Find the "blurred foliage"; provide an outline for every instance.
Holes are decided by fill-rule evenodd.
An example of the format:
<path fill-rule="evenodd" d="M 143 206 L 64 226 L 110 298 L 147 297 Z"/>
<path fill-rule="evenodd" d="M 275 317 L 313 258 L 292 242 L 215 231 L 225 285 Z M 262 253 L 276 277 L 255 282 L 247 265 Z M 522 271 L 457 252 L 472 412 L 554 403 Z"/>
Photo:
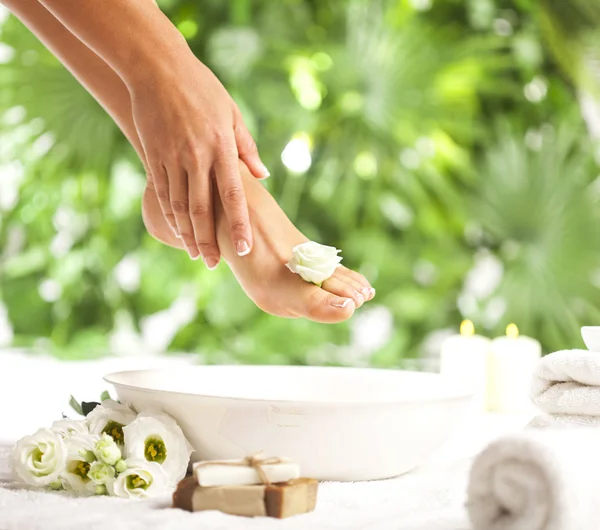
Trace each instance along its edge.
<path fill-rule="evenodd" d="M 343 249 L 345 264 L 366 274 L 379 294 L 349 322 L 334 327 L 264 315 L 247 299 L 225 266 L 211 273 L 179 252 L 160 245 L 145 233 L 139 211 L 145 175 L 128 144 L 99 106 L 17 20 L 9 16 L 0 29 L 0 144 L 0 294 L 17 345 L 38 345 L 66 358 L 88 357 L 112 351 L 194 351 L 206 362 L 365 364 L 390 367 L 427 353 L 439 330 L 457 329 L 460 319 L 471 318 L 482 334 L 499 335 L 514 320 L 525 334 L 540 338 L 546 351 L 581 345 L 579 325 L 600 323 L 600 225 L 597 130 L 600 119 L 599 0 L 454 0 L 368 1 L 164 0 L 158 2 L 186 38 L 197 56 L 214 70 L 237 101 L 274 177 L 266 184 L 287 213 L 308 237 Z M 288 171 L 280 159 L 287 142 L 300 135 L 311 143 L 312 166 L 304 175 Z M 383 307 L 392 320 L 368 318 Z"/>

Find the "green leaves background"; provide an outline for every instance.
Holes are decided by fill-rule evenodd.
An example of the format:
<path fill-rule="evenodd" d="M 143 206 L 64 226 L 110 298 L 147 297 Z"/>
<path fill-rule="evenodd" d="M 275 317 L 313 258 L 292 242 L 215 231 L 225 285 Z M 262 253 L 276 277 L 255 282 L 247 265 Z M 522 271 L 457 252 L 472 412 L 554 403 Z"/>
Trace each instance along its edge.
<path fill-rule="evenodd" d="M 365 361 L 378 366 L 396 366 L 423 354 L 438 330 L 456 329 L 462 318 L 472 318 L 482 334 L 497 335 L 513 320 L 524 333 L 541 339 L 545 351 L 580 346 L 579 325 L 599 323 L 600 250 L 598 145 L 590 132 L 590 109 L 583 116 L 580 101 L 600 101 L 597 59 L 600 4 L 597 0 L 468 0 L 359 1 L 261 0 L 204 1 L 166 0 L 159 3 L 187 39 L 194 52 L 218 74 L 237 101 L 273 176 L 266 184 L 288 214 L 309 237 L 344 249 L 345 264 L 366 273 L 378 291 L 375 304 L 387 307 L 393 318 L 393 333 Z M 145 176 L 122 135 L 98 105 L 18 21 L 10 17 L 1 25 L 0 40 L 10 50 L 0 69 L 0 301 L 7 309 L 15 344 L 43 349 L 65 358 L 91 357 L 115 351 L 196 351 L 203 362 L 352 364 L 356 320 L 335 327 L 280 319 L 263 314 L 247 299 L 225 266 L 211 273 L 175 250 L 161 246 L 143 231 L 139 202 Z M 297 132 L 311 137 L 313 165 L 305 175 L 290 174 L 279 159 L 285 146 Z M 482 255 L 503 271 L 489 289 L 473 290 L 470 280 Z"/>

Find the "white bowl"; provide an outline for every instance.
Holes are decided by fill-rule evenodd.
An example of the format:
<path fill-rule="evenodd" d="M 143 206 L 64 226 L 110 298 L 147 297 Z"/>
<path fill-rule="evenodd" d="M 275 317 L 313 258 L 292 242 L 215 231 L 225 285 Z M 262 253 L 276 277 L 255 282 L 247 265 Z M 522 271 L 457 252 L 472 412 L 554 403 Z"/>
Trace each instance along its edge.
<path fill-rule="evenodd" d="M 581 328 L 582 336 L 587 348 L 593 352 L 600 352 L 600 326 L 585 326 Z"/>
<path fill-rule="evenodd" d="M 174 371 L 154 370 L 120 372 L 107 375 L 104 379 L 115 387 L 119 400 L 141 411 L 157 407 L 176 419 L 194 448 L 192 460 L 240 458 L 263 450 L 267 456 L 286 456 L 300 464 L 303 475 L 323 480 L 350 481 L 381 479 L 399 475 L 418 466 L 446 441 L 467 410 L 472 394 L 470 389 L 452 387 L 440 374 L 355 368 L 272 366 L 196 366 Z"/>

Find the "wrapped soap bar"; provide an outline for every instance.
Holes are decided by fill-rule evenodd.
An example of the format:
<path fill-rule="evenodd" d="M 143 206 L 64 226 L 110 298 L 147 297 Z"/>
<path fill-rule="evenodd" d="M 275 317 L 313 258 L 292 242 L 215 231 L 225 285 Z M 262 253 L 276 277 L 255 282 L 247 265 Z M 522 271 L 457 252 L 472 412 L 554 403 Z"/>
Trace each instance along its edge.
<path fill-rule="evenodd" d="M 173 495 L 173 507 L 191 511 L 217 510 L 227 514 L 251 517 L 258 516 L 265 516 L 277 518 L 284 518 L 313 511 L 316 505 L 318 481 L 310 478 L 297 478 L 284 483 L 203 487 L 197 484 L 194 476 L 182 479 Z"/>
<path fill-rule="evenodd" d="M 249 457 L 244 460 L 204 461 L 193 464 L 194 474 L 199 485 L 207 487 L 212 486 L 245 485 L 285 482 L 300 477 L 300 469 L 297 464 L 286 458 L 271 458 L 259 460 L 254 457 Z M 253 464 L 259 462 L 260 467 Z"/>

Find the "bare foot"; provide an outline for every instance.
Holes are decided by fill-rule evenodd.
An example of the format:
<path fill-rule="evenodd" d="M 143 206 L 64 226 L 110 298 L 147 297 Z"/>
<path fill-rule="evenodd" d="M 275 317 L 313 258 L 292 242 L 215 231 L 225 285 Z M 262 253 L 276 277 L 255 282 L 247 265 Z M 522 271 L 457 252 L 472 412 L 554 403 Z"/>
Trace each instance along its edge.
<path fill-rule="evenodd" d="M 274 315 L 290 318 L 304 317 L 317 322 L 334 323 L 343 321 L 351 317 L 355 309 L 375 296 L 375 291 L 363 276 L 343 266 L 337 268 L 333 276 L 323 283 L 322 289 L 305 281 L 285 267 L 291 256 L 293 247 L 308 240 L 291 222 L 270 194 L 249 172 L 244 163 L 240 162 L 240 170 L 249 207 L 254 239 L 253 251 L 248 255 L 240 257 L 232 246 L 229 236 L 229 228 L 220 201 L 215 201 L 219 206 L 217 213 L 217 237 L 221 253 L 249 297 L 264 311 Z M 160 241 L 171 246 L 183 249 L 182 241 L 177 239 L 165 221 L 155 194 L 147 190 L 143 198 L 143 212 L 145 225 L 150 234 Z"/>

